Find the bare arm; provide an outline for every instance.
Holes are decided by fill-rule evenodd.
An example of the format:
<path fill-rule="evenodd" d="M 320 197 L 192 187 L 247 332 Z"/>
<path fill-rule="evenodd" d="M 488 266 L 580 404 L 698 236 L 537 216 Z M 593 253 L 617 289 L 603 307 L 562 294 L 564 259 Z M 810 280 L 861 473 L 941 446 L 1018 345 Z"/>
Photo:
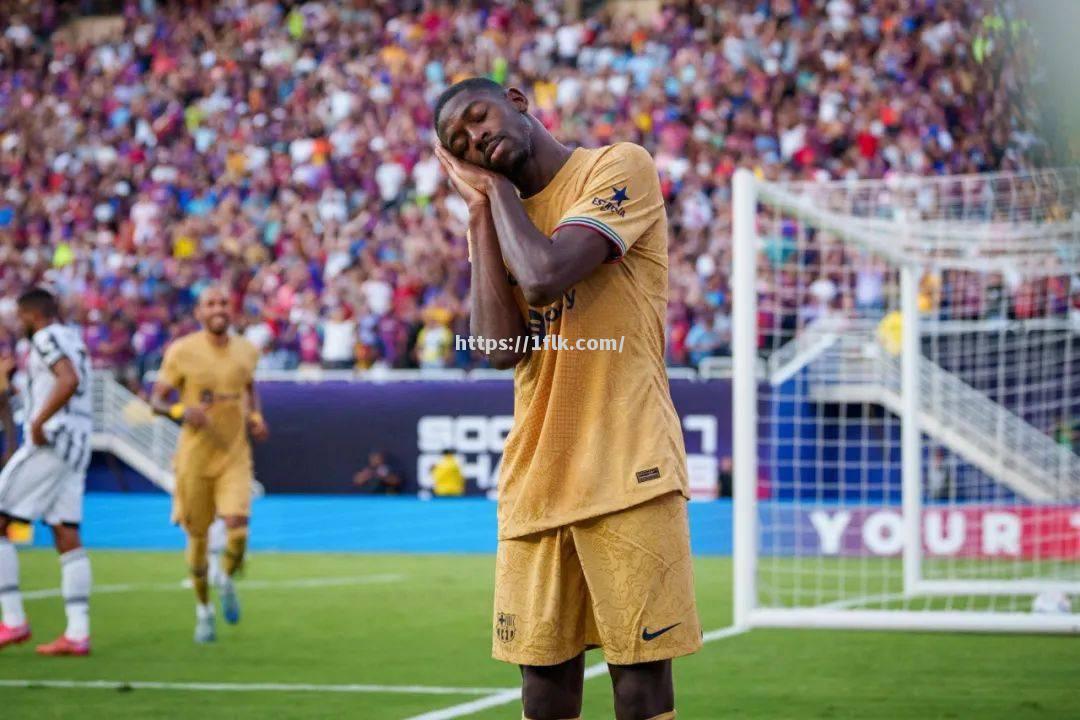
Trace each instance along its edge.
<path fill-rule="evenodd" d="M 172 401 L 177 389 L 164 381 L 158 380 L 151 391 L 150 405 L 155 413 L 192 426 L 198 429 L 206 424 L 206 408 L 201 406 L 189 407 L 177 402 Z"/>
<path fill-rule="evenodd" d="M 609 257 L 610 245 L 602 235 L 587 227 L 576 225 L 560 228 L 551 239 L 540 231 L 529 218 L 516 189 L 507 178 L 456 158 L 442 147 L 437 145 L 435 151 L 463 195 L 469 190 L 486 199 L 491 209 L 491 214 L 502 259 L 520 285 L 529 306 L 543 306 L 553 302 L 575 283 L 588 276 Z"/>
<path fill-rule="evenodd" d="M 0 425 L 3 429 L 5 446 L 1 464 L 5 464 L 15 450 L 17 443 L 17 431 L 14 421 L 11 399 L 12 388 L 11 390 L 9 379 L 15 368 L 15 360 L 13 356 L 4 355 L 0 357 Z"/>
<path fill-rule="evenodd" d="M 470 333 L 475 337 L 491 338 L 504 341 L 505 349 L 499 348 L 485 354 L 493 366 L 500 369 L 514 367 L 525 355 L 524 349 L 517 351 L 516 338 L 525 336 L 525 324 L 514 296 L 504 263 L 490 208 L 486 203 L 470 212 L 471 275 L 470 292 Z"/>
<path fill-rule="evenodd" d="M 12 412 L 10 395 L 5 391 L 0 394 L 0 426 L 2 426 L 4 435 L 4 450 L 1 464 L 6 464 L 10 458 L 14 451 L 17 443 L 17 432 Z"/>
<path fill-rule="evenodd" d="M 258 442 L 264 442 L 269 436 L 269 429 L 262 414 L 261 407 L 261 402 L 253 381 L 247 385 L 247 393 L 249 402 L 250 412 L 248 418 L 248 430 L 254 440 Z"/>
<path fill-rule="evenodd" d="M 525 355 L 524 349 L 518 349 L 516 338 L 525 336 L 525 324 L 515 298 L 500 249 L 489 201 L 486 195 L 464 180 L 457 172 L 461 165 L 440 146 L 436 145 L 435 152 L 452 184 L 467 203 L 470 215 L 469 228 L 471 263 L 470 302 L 470 334 L 475 337 L 502 340 L 504 348 L 495 348 L 492 352 L 482 351 L 494 367 L 504 369 L 515 366 Z"/>
<path fill-rule="evenodd" d="M 56 378 L 52 389 L 38 415 L 31 420 L 31 433 L 34 444 L 39 445 L 45 445 L 48 441 L 44 433 L 44 424 L 54 415 L 68 403 L 78 389 L 79 378 L 69 357 L 61 357 L 50 368 Z"/>
<path fill-rule="evenodd" d="M 491 212 L 502 256 L 522 288 L 527 302 L 532 306 L 547 305 L 557 300 L 563 292 L 589 275 L 607 259 L 610 249 L 608 241 L 598 233 L 586 227 L 572 226 L 560 228 L 551 239 L 541 233 L 528 216 L 515 187 L 504 177 L 490 173 L 484 188 L 491 205 Z"/>
<path fill-rule="evenodd" d="M 170 416 L 170 411 L 173 405 L 172 398 L 177 390 L 172 386 L 159 380 L 153 385 L 149 400 L 152 410 L 157 414 L 166 416 Z"/>

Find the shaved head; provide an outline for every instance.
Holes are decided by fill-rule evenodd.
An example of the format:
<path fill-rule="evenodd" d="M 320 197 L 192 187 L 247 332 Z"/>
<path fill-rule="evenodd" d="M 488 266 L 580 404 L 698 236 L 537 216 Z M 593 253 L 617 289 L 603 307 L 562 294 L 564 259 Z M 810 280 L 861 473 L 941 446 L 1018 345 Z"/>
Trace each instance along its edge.
<path fill-rule="evenodd" d="M 231 323 L 230 301 L 229 300 L 230 294 L 227 288 L 219 284 L 207 286 L 199 295 L 195 311 L 196 318 L 204 329 L 214 335 L 224 335 L 228 330 Z"/>
<path fill-rule="evenodd" d="M 485 77 L 472 77 L 458 82 L 444 90 L 437 98 L 434 109 L 434 124 L 437 131 L 440 126 L 440 117 L 445 106 L 455 97 L 463 92 L 486 93 L 494 97 L 501 98 L 505 96 L 505 89 L 497 83 Z"/>
<path fill-rule="evenodd" d="M 523 92 L 515 88 L 506 88 L 486 78 L 471 78 L 452 85 L 440 95 L 435 107 L 435 131 L 442 145 L 455 157 L 505 176 L 512 176 L 531 158 L 533 147 L 534 120 L 528 111 L 528 101 Z"/>

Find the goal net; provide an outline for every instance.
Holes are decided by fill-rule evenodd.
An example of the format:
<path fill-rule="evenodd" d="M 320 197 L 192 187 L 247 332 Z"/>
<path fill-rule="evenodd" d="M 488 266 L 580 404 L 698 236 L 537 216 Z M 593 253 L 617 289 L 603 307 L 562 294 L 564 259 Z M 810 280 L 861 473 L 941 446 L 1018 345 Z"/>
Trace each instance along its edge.
<path fill-rule="evenodd" d="M 1080 368 L 1080 170 L 1070 169 L 1024 173 L 871 181 L 771 184 L 741 170 L 734 181 L 733 300 L 736 623 L 758 625 L 1052 632 L 1080 632 Z"/>

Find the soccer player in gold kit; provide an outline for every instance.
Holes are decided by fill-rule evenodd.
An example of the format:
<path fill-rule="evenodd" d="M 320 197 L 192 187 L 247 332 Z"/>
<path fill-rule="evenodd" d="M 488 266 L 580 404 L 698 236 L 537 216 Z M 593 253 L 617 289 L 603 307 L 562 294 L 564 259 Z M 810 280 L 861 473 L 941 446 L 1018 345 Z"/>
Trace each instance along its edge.
<path fill-rule="evenodd" d="M 232 576 L 241 568 L 247 543 L 253 469 L 250 439 L 265 441 L 269 431 L 261 414 L 253 379 L 259 351 L 246 339 L 230 334 L 229 297 L 223 288 L 212 286 L 200 293 L 195 314 L 203 329 L 175 340 L 167 349 L 151 401 L 155 411 L 183 424 L 175 459 L 176 486 L 174 515 L 187 534 L 187 560 L 197 598 L 195 642 L 213 642 L 216 638 L 213 609 L 209 603 L 208 562 L 208 528 L 217 515 L 224 519 L 227 535 L 223 564 L 226 578 L 220 590 L 223 617 L 230 624 L 238 623 L 241 613 Z"/>
<path fill-rule="evenodd" d="M 480 77 L 448 87 L 435 106 L 436 152 L 451 181 L 470 207 L 471 334 L 504 341 L 488 356 L 496 367 L 515 367 L 515 423 L 506 441 L 499 485 L 499 529 L 493 633 L 493 656 L 522 666 L 524 716 L 529 720 L 568 720 L 581 715 L 584 650 L 600 646 L 611 669 L 617 720 L 669 720 L 675 717 L 671 659 L 698 650 L 702 638 L 694 597 L 686 502 L 688 495 L 686 459 L 679 419 L 672 404 L 664 360 L 664 326 L 668 281 L 666 212 L 655 165 L 646 150 L 628 142 L 595 149 L 571 149 L 559 143 L 529 112 L 525 95 Z M 581 350 L 581 341 L 623 338 L 622 352 Z M 563 341 L 541 346 L 530 338 L 557 334 Z"/>

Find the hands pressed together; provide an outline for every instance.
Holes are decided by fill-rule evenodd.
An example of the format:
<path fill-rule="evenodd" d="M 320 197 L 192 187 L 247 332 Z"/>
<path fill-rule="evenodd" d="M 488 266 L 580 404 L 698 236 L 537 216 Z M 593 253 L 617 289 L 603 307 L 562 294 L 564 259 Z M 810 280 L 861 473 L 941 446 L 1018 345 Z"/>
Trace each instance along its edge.
<path fill-rule="evenodd" d="M 433 146 L 434 152 L 454 187 L 463 198 L 471 210 L 487 206 L 490 189 L 501 177 L 495 173 L 455 157 L 440 144 L 437 140 Z"/>

